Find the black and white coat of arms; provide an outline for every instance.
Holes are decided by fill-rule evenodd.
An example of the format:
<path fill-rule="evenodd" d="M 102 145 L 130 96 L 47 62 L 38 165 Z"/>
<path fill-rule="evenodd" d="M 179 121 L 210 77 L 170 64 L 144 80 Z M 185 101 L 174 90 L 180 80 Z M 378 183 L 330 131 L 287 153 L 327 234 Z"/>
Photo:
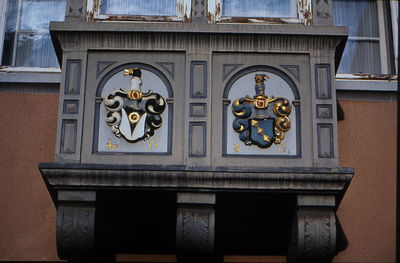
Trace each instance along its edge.
<path fill-rule="evenodd" d="M 123 137 L 127 141 L 133 143 L 143 140 L 146 140 L 154 135 L 156 129 L 160 128 L 162 125 L 162 119 L 161 115 L 164 111 L 166 107 L 166 101 L 160 94 L 154 93 L 150 90 L 144 94 L 141 90 L 142 83 L 141 76 L 141 70 L 138 68 L 129 68 L 124 70 L 124 76 L 130 76 L 130 85 L 129 89 L 125 89 L 121 88 L 110 92 L 103 100 L 106 111 L 106 123 L 110 126 L 113 133 L 118 137 Z"/>

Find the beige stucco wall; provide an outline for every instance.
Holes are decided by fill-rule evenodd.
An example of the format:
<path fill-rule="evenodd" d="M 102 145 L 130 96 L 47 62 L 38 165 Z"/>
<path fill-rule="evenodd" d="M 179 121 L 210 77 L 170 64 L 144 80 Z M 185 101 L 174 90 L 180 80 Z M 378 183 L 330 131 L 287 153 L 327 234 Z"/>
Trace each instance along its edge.
<path fill-rule="evenodd" d="M 56 212 L 44 183 L 37 168 L 38 162 L 52 162 L 54 154 L 58 103 L 58 95 L 50 94 L 30 94 L 1 92 L 0 97 L 0 104 L 3 110 L 2 119 L 0 123 L 0 143 L 2 150 L 0 165 L 1 172 L 0 177 L 0 260 L 30 260 L 37 261 L 57 260 L 55 235 L 56 221 Z M 337 213 L 349 242 L 349 247 L 335 258 L 335 262 L 395 262 L 395 194 L 396 160 L 396 120 L 397 104 L 393 102 L 383 102 L 343 100 L 340 103 L 345 113 L 345 120 L 339 122 L 339 137 L 340 165 L 354 167 L 357 171 Z M 265 261 L 283 262 L 284 257 L 253 257 L 250 261 L 256 262 Z M 225 257 L 227 261 L 245 261 L 247 257 Z"/>
<path fill-rule="evenodd" d="M 44 260 L 57 260 L 55 232 L 56 224 L 56 211 L 45 185 L 37 168 L 39 162 L 53 162 L 57 121 L 58 95 L 42 94 L 8 93 L 0 92 L 0 104 L 2 108 L 2 119 L 0 123 L 0 142 L 1 148 L 0 175 L 0 260 Z"/>
<path fill-rule="evenodd" d="M 349 243 L 347 250 L 341 253 L 335 258 L 336 262 L 395 262 L 396 210 L 396 176 L 397 122 L 397 103 L 391 102 L 382 102 L 343 100 L 339 102 L 345 113 L 345 120 L 338 123 L 339 147 L 340 166 L 350 166 L 355 168 L 355 175 L 337 213 Z"/>

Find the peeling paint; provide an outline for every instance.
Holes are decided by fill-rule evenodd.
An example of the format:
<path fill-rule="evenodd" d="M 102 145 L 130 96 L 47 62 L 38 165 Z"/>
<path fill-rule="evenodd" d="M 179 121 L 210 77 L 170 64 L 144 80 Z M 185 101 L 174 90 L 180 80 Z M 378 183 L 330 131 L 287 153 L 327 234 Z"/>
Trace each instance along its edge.
<path fill-rule="evenodd" d="M 216 19 L 215 15 L 216 11 L 216 0 L 208 0 L 207 3 L 207 19 L 209 23 L 215 23 Z"/>
<path fill-rule="evenodd" d="M 298 17 L 294 18 L 265 17 L 226 17 L 222 16 L 222 6 L 220 0 L 210 0 L 208 10 L 207 18 L 210 23 L 220 22 L 235 23 L 260 23 L 277 24 L 302 23 L 306 25 L 311 25 L 312 23 L 311 0 L 298 0 Z M 210 3 L 214 3 L 214 5 L 210 6 Z"/>
<path fill-rule="evenodd" d="M 182 2 L 177 2 L 177 12 L 180 13 L 184 13 L 184 6 Z"/>
<path fill-rule="evenodd" d="M 386 80 L 388 81 L 397 80 L 397 75 L 387 74 L 364 74 L 358 73 L 356 74 L 350 74 L 353 76 L 359 79 L 368 80 Z"/>
<path fill-rule="evenodd" d="M 214 19 L 215 19 L 211 13 L 211 12 L 208 11 L 207 14 L 207 18 L 208 22 L 210 22 L 211 23 L 215 21 Z"/>
<path fill-rule="evenodd" d="M 222 17 L 219 21 L 223 22 L 240 23 L 261 23 L 280 24 L 287 24 L 288 22 L 281 18 L 256 18 L 238 17 Z"/>
<path fill-rule="evenodd" d="M 89 22 L 93 22 L 96 14 L 99 12 L 99 7 L 98 0 L 88 0 L 87 4 L 86 19 Z"/>
<path fill-rule="evenodd" d="M 184 14 L 183 17 L 185 16 L 184 12 L 185 10 L 183 3 L 179 1 L 178 3 L 177 1 L 177 13 L 179 17 L 179 14 Z"/>
<path fill-rule="evenodd" d="M 134 16 L 114 15 L 102 15 L 101 17 L 102 19 L 100 20 L 109 21 L 114 21 L 118 20 L 125 21 L 158 21 L 173 22 L 178 20 L 177 17 L 173 16 L 140 16 L 136 15 Z"/>
<path fill-rule="evenodd" d="M 61 72 L 60 68 L 54 68 L 56 67 L 48 68 L 29 67 L 22 67 L 4 66 L 0 66 L 0 72 L 3 73 L 46 73 L 59 73 Z"/>
<path fill-rule="evenodd" d="M 95 20 L 104 21 L 148 21 L 154 21 L 173 22 L 177 21 L 190 22 L 191 20 L 191 12 L 190 5 L 187 0 L 177 0 L 177 16 L 165 16 L 149 15 L 151 16 L 145 15 L 110 15 L 100 14 L 100 10 L 101 0 L 88 0 L 87 4 L 86 19 L 87 21 L 91 22 Z"/>
<path fill-rule="evenodd" d="M 312 19 L 311 0 L 298 0 L 298 18 L 275 18 L 253 17 L 222 17 L 222 7 L 221 0 L 209 0 L 208 4 L 207 17 L 209 23 L 221 22 L 234 23 L 265 23 L 274 24 L 303 23 L 306 25 L 312 25 Z M 169 22 L 182 21 L 186 23 L 191 22 L 191 0 L 177 0 L 176 7 L 177 16 L 150 16 L 138 15 L 140 16 L 132 15 L 108 15 L 100 14 L 100 10 L 101 0 L 88 0 L 87 5 L 86 20 L 91 22 L 95 20 L 109 21 L 113 20 L 126 21 L 162 21 Z"/>
<path fill-rule="evenodd" d="M 312 19 L 313 21 L 312 12 L 311 5 L 312 7 L 311 0 L 299 0 L 298 3 L 298 10 L 299 20 L 306 25 L 312 25 Z"/>
<path fill-rule="evenodd" d="M 215 16 L 217 17 L 221 17 L 222 15 L 222 10 L 221 3 L 218 3 L 216 6 L 215 12 Z"/>
<path fill-rule="evenodd" d="M 94 20 L 94 15 L 93 11 L 86 11 L 86 21 L 91 22 L 95 21 Z"/>
<path fill-rule="evenodd" d="M 186 23 L 190 23 L 191 21 L 191 19 L 185 14 L 183 18 L 183 22 Z"/>
<path fill-rule="evenodd" d="M 178 19 L 181 20 L 186 23 L 191 22 L 191 11 L 189 7 L 182 2 L 180 1 L 178 1 L 177 4 L 177 9 Z"/>
<path fill-rule="evenodd" d="M 95 0 L 93 4 L 93 11 L 95 14 L 99 14 L 99 10 L 100 10 L 99 6 L 99 2 L 98 1 L 100 0 Z"/>

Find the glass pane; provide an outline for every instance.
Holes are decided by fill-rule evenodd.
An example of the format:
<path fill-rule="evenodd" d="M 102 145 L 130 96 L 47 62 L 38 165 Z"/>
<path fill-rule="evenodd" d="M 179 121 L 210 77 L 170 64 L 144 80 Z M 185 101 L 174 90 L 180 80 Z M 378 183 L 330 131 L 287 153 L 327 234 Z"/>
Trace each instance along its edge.
<path fill-rule="evenodd" d="M 243 17 L 259 17 L 282 18 L 297 18 L 297 0 L 222 0 L 222 16 Z"/>
<path fill-rule="evenodd" d="M 9 66 L 12 65 L 12 61 L 13 45 L 15 37 L 17 19 L 18 9 L 18 2 L 14 0 L 9 0 L 7 6 L 7 16 L 5 33 L 4 40 L 3 50 L 2 63 L 1 65 L 5 65 Z"/>
<path fill-rule="evenodd" d="M 147 1 L 139 0 L 101 0 L 100 14 L 113 15 L 142 15 L 146 16 L 150 15 L 157 16 L 176 16 L 176 0 L 145 0 Z"/>
<path fill-rule="evenodd" d="M 15 66 L 38 67 L 58 67 L 56 56 L 49 33 L 49 21 L 63 21 L 65 14 L 66 0 L 8 0 L 6 28 L 2 61 L 2 65 Z"/>
<path fill-rule="evenodd" d="M 377 9 L 377 5 L 376 0 L 333 0 L 334 24 L 340 26 L 349 26 L 349 36 L 368 37 L 379 37 L 378 24 Z"/>
<path fill-rule="evenodd" d="M 338 73 L 362 73 L 377 74 L 381 73 L 379 35 L 378 25 L 377 6 L 376 0 L 333 0 L 334 24 L 340 26 L 347 26 L 349 29 L 349 37 L 363 37 L 372 38 L 375 40 L 359 39 L 348 39 L 346 46 L 339 68 Z"/>
<path fill-rule="evenodd" d="M 381 72 L 380 54 L 379 41 L 357 41 L 349 40 L 346 45 L 345 51 L 344 51 L 338 72 L 339 73 L 361 73 L 380 74 Z"/>
<path fill-rule="evenodd" d="M 21 30 L 25 30 L 41 32 L 47 32 L 49 29 L 49 21 L 60 21 L 64 20 L 66 0 L 41 0 L 37 1 L 33 0 L 23 0 L 21 7 L 21 14 L 19 28 Z"/>
<path fill-rule="evenodd" d="M 15 66 L 36 67 L 58 67 L 58 64 L 55 53 L 52 43 L 51 38 L 49 34 L 19 33 L 18 38 L 16 56 Z"/>

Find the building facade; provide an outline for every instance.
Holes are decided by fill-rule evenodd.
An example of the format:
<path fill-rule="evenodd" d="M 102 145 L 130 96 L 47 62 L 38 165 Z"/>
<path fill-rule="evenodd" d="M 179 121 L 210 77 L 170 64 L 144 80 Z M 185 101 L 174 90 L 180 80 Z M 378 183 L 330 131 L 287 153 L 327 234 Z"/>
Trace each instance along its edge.
<path fill-rule="evenodd" d="M 2 38 L 1 99 L 7 110 L 1 131 L 5 153 L 3 158 L 1 231 L 4 237 L 0 248 L 0 260 L 24 261 L 91 260 L 141 261 L 310 262 L 394 262 L 396 255 L 396 226 L 397 66 L 397 2 L 393 1 L 215 1 L 151 1 L 147 4 L 106 0 L 22 1 L 2 1 Z"/>

